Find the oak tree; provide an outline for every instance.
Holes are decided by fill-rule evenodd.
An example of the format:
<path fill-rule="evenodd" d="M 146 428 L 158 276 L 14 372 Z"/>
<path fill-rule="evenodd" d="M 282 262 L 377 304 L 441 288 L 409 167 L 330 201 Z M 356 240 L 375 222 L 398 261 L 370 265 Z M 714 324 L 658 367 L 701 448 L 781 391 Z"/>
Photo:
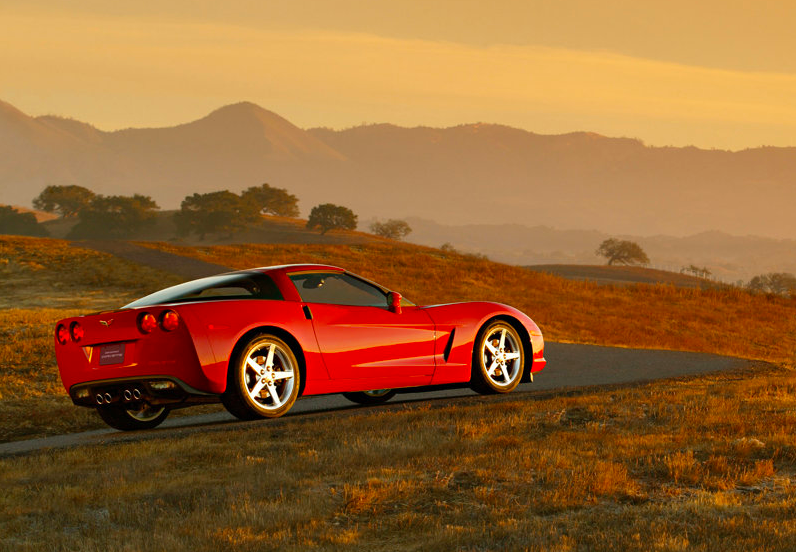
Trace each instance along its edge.
<path fill-rule="evenodd" d="M 355 229 L 357 225 L 357 216 L 348 208 L 329 203 L 313 207 L 306 225 L 306 229 L 313 229 L 317 227 L 321 228 L 321 234 L 334 229 Z"/>
<path fill-rule="evenodd" d="M 298 200 L 295 195 L 288 193 L 286 189 L 273 187 L 266 183 L 259 186 L 254 186 L 249 188 L 242 192 L 241 196 L 244 201 L 257 208 L 259 212 L 263 214 L 287 217 L 299 217 Z"/>
<path fill-rule="evenodd" d="M 623 265 L 647 265 L 650 261 L 643 249 L 637 243 L 629 241 L 612 238 L 602 242 L 594 254 L 607 258 L 607 265 L 612 265 L 616 264 Z"/>
<path fill-rule="evenodd" d="M 33 201 L 33 206 L 37 209 L 49 212 L 57 212 L 63 217 L 71 217 L 75 216 L 84 208 L 88 206 L 95 197 L 94 192 L 81 186 L 75 185 L 57 186 L 49 185 Z"/>

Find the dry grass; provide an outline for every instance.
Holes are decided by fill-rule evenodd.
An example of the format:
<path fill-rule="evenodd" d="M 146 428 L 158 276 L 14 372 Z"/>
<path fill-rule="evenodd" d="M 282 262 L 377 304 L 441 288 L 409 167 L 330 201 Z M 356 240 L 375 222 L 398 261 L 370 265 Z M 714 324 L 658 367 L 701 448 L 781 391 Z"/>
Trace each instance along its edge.
<path fill-rule="evenodd" d="M 62 549 L 181 550 L 307 550 L 678 550 L 791 550 L 796 531 L 795 452 L 792 436 L 796 428 L 796 374 L 764 365 L 747 373 L 659 383 L 566 396 L 535 394 L 422 403 L 249 424 L 245 429 L 193 433 L 173 438 L 51 452 L 0 461 L 0 547 L 17 550 L 50 550 L 56 541 Z"/>
<path fill-rule="evenodd" d="M 796 373 L 766 364 L 746 372 L 566 395 L 546 393 L 416 403 L 272 421 L 123 444 L 44 452 L 0 461 L 0 549 L 17 550 L 303 550 L 309 548 L 332 550 L 791 550 L 796 536 L 796 445 Z M 548 339 L 726 353 L 787 363 L 793 361 L 796 302 L 733 291 L 682 290 L 664 286 L 605 287 L 561 279 L 479 259 L 404 245 L 335 246 L 229 246 L 193 250 L 158 244 L 160 248 L 231 266 L 244 267 L 302 261 L 338 264 L 397 289 L 419 303 L 482 299 L 512 303 L 536 318 Z M 64 242 L 2 238 L 4 310 L 0 311 L 0 415 L 3 440 L 100 426 L 90 411 L 73 407 L 60 388 L 51 350 L 52 322 L 73 312 L 115 306 L 162 283 L 163 275 L 95 253 L 68 248 Z M 92 281 L 92 269 L 99 264 L 104 276 Z"/>
<path fill-rule="evenodd" d="M 488 300 L 511 304 L 528 314 L 539 324 L 547 340 L 715 353 L 746 358 L 791 363 L 796 346 L 796 300 L 752 294 L 736 288 L 703 290 L 660 285 L 608 286 L 564 279 L 470 256 L 444 253 L 438 250 L 405 244 L 344 245 L 332 246 L 304 245 L 242 245 L 189 248 L 160 243 L 142 242 L 143 245 L 236 268 L 243 268 L 301 262 L 335 264 L 372 279 L 400 292 L 420 305 L 470 300 Z"/>
<path fill-rule="evenodd" d="M 72 246 L 67 241 L 61 240 L 12 236 L 0 236 L 0 308 L 60 308 L 91 310 L 115 308 L 144 294 L 178 283 L 180 279 L 171 274 L 156 270 L 103 253 Z"/>

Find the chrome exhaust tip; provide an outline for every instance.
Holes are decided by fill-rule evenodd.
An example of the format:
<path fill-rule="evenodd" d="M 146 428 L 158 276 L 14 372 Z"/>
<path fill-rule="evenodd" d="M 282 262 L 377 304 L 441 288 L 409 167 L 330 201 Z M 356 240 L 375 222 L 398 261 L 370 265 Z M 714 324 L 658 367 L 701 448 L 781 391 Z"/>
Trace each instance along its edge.
<path fill-rule="evenodd" d="M 132 393 L 133 397 L 136 399 L 140 399 L 142 395 L 139 389 L 135 388 Z"/>
<path fill-rule="evenodd" d="M 133 395 L 129 389 L 125 389 L 123 393 L 123 396 L 126 401 L 130 401 Z"/>
<path fill-rule="evenodd" d="M 101 394 L 97 394 L 96 396 L 96 400 L 97 404 L 103 404 L 104 400 L 103 396 Z"/>
<path fill-rule="evenodd" d="M 105 393 L 104 398 L 106 403 L 109 404 L 112 402 L 112 397 L 110 393 Z"/>

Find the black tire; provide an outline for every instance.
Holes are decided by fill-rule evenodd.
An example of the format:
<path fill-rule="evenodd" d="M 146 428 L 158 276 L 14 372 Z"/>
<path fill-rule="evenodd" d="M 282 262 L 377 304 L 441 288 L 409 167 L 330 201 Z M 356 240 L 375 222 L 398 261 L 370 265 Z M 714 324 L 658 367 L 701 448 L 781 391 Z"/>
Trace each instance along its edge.
<path fill-rule="evenodd" d="M 227 388 L 221 397 L 222 403 L 231 414 L 242 420 L 251 420 L 265 418 L 274 418 L 284 415 L 293 405 L 298 396 L 301 380 L 301 375 L 298 362 L 292 348 L 281 339 L 273 335 L 262 334 L 254 337 L 243 345 L 230 363 L 227 381 Z M 259 366 L 259 372 L 255 372 L 254 365 Z M 268 367 L 269 358 L 272 363 Z"/>
<path fill-rule="evenodd" d="M 113 428 L 124 431 L 129 431 L 151 429 L 161 424 L 167 417 L 169 413 L 169 409 L 164 406 L 154 406 L 145 404 L 138 410 L 130 409 L 118 406 L 105 406 L 97 408 L 97 412 L 106 424 Z"/>
<path fill-rule="evenodd" d="M 471 385 L 472 389 L 482 394 L 508 393 L 516 388 L 522 378 L 524 367 L 525 354 L 520 335 L 510 323 L 501 320 L 497 320 L 486 325 L 479 333 L 474 344 L 472 364 Z"/>
<path fill-rule="evenodd" d="M 396 395 L 396 391 L 391 389 L 382 389 L 380 390 L 376 390 L 360 392 L 350 392 L 342 393 L 345 398 L 355 403 L 363 405 L 378 405 L 386 402 Z"/>

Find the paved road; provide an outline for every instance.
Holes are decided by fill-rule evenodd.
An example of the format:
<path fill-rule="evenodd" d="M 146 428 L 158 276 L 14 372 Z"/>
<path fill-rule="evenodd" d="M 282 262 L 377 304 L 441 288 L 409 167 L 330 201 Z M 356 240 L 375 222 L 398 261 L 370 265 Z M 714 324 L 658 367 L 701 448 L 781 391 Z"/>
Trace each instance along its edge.
<path fill-rule="evenodd" d="M 620 348 L 570 344 L 548 343 L 546 347 L 547 368 L 535 377 L 535 382 L 522 385 L 512 394 L 531 398 L 540 391 L 552 392 L 593 385 L 613 385 L 739 369 L 749 365 L 749 361 L 709 354 Z M 36 450 L 169 437 L 190 432 L 235 429 L 251 427 L 255 424 L 280 423 L 274 419 L 254 422 L 240 422 L 225 412 L 171 418 L 155 430 L 128 433 L 105 429 L 46 438 L 0 444 L 0 456 L 29 453 Z M 286 417 L 315 416 L 325 412 L 346 415 L 369 409 L 385 408 L 385 406 L 365 407 L 354 405 L 339 395 L 302 397 Z M 444 403 L 456 398 L 476 395 L 467 388 L 432 392 L 403 394 L 392 399 L 387 405 L 425 401 Z"/>

